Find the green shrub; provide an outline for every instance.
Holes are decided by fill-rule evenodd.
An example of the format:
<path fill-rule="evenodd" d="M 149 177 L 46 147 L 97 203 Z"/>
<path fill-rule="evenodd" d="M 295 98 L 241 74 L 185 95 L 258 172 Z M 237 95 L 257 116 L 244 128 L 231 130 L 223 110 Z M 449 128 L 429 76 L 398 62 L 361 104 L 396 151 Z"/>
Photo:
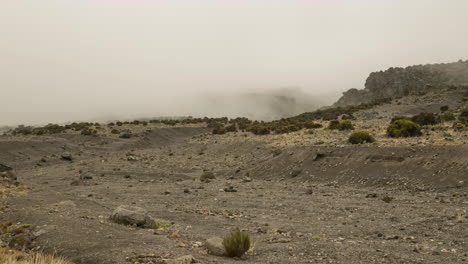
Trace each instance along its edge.
<path fill-rule="evenodd" d="M 223 126 L 219 126 L 221 127 L 217 127 L 213 129 L 212 134 L 216 134 L 220 135 L 222 134 L 226 134 L 227 131 L 226 130 Z"/>
<path fill-rule="evenodd" d="M 340 123 L 338 120 L 332 120 L 329 122 L 328 129 L 334 130 L 339 128 L 338 127 Z"/>
<path fill-rule="evenodd" d="M 389 127 L 387 129 L 387 135 L 391 137 L 411 137 L 418 136 L 422 135 L 420 126 L 417 124 L 409 120 L 403 119 L 399 120 L 397 120 L 391 123 Z"/>
<path fill-rule="evenodd" d="M 342 131 L 347 130 L 352 130 L 355 128 L 350 120 L 345 120 L 341 122 L 340 122 L 337 120 L 333 120 L 331 121 L 330 122 L 328 128 L 334 130 L 338 130 Z"/>
<path fill-rule="evenodd" d="M 237 229 L 230 234 L 224 237 L 223 241 L 223 245 L 225 248 L 228 256 L 231 257 L 242 257 L 250 248 L 251 243 L 250 242 L 250 237 L 248 233 L 242 232 L 238 229 Z"/>
<path fill-rule="evenodd" d="M 457 122 L 454 122 L 452 127 L 456 130 L 462 130 L 468 125 L 464 123 L 459 121 L 455 121 Z"/>
<path fill-rule="evenodd" d="M 375 139 L 369 132 L 365 131 L 356 131 L 351 134 L 348 140 L 351 144 L 356 144 L 371 143 L 375 142 Z"/>
<path fill-rule="evenodd" d="M 338 129 L 342 131 L 345 130 L 353 130 L 354 128 L 354 127 L 351 121 L 349 120 L 345 120 L 341 122 L 340 123 L 338 127 Z"/>
<path fill-rule="evenodd" d="M 428 113 L 422 112 L 424 113 L 421 113 L 412 117 L 411 120 L 416 123 L 420 125 L 433 125 L 438 123 L 438 120 L 437 115 L 436 115 L 432 113 Z"/>
<path fill-rule="evenodd" d="M 112 129 L 111 132 L 113 134 L 120 134 L 120 131 L 117 129 Z"/>
<path fill-rule="evenodd" d="M 336 112 L 328 111 L 323 114 L 322 118 L 324 121 L 328 121 L 338 119 L 339 115 L 339 112 Z"/>
<path fill-rule="evenodd" d="M 266 135 L 271 133 L 269 132 L 271 132 L 269 127 L 263 124 L 257 124 L 252 126 L 247 130 L 250 132 L 251 132 L 256 135 Z"/>
<path fill-rule="evenodd" d="M 81 133 L 83 135 L 89 136 L 93 136 L 97 134 L 97 131 L 94 129 L 90 128 L 86 128 L 82 130 Z"/>
<path fill-rule="evenodd" d="M 342 115 L 341 119 L 344 120 L 355 120 L 356 118 L 351 114 L 345 114 L 343 115 Z"/>
<path fill-rule="evenodd" d="M 462 109 L 460 114 L 458 118 L 458 120 L 464 123 L 468 123 L 468 108 L 463 108 L 465 109 Z"/>
<path fill-rule="evenodd" d="M 227 132 L 237 132 L 237 128 L 235 123 L 227 126 L 225 127 L 227 128 L 225 128 Z"/>
<path fill-rule="evenodd" d="M 451 112 L 446 112 L 442 114 L 439 117 L 440 122 L 444 122 L 451 121 L 455 120 L 455 117 L 453 113 Z"/>
<path fill-rule="evenodd" d="M 395 122 L 393 121 L 402 120 L 410 120 L 411 122 L 411 118 L 410 117 L 402 116 L 396 116 L 392 118 L 390 122 L 391 123 Z"/>
<path fill-rule="evenodd" d="M 311 121 L 307 121 L 309 122 L 306 122 L 302 125 L 306 128 L 309 129 L 322 128 L 323 126 L 321 124 L 315 123 Z"/>
<path fill-rule="evenodd" d="M 279 126 L 274 128 L 274 131 L 279 134 L 289 133 L 299 131 L 302 127 L 298 125 L 286 125 L 284 126 Z"/>

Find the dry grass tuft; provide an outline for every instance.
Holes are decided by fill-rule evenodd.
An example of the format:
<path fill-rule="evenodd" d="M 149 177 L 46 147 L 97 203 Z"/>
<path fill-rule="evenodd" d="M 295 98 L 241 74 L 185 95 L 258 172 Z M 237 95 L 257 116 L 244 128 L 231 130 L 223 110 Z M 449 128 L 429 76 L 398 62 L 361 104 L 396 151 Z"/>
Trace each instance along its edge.
<path fill-rule="evenodd" d="M 36 252 L 28 254 L 13 250 L 4 249 L 0 249 L 0 263 L 5 264 L 72 264 L 72 263 L 61 258 L 59 258 L 48 255 L 41 254 Z"/>

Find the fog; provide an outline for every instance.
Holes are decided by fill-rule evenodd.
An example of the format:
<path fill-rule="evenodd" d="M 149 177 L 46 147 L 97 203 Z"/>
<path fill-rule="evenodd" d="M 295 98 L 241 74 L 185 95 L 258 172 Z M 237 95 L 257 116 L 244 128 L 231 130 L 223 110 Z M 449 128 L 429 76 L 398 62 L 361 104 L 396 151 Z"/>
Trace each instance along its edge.
<path fill-rule="evenodd" d="M 267 119 L 314 109 L 319 106 L 332 103 L 344 91 L 352 87 L 362 88 L 369 72 L 396 66 L 457 61 L 468 57 L 468 20 L 466 16 L 468 0 L 357 0 L 353 1 L 269 0 L 137 0 L 0 0 L 0 125 L 35 124 L 81 120 L 102 120 L 181 115 L 199 115 L 224 116 L 248 115 L 253 118 Z M 278 98 L 286 98 L 291 105 L 289 109 Z"/>

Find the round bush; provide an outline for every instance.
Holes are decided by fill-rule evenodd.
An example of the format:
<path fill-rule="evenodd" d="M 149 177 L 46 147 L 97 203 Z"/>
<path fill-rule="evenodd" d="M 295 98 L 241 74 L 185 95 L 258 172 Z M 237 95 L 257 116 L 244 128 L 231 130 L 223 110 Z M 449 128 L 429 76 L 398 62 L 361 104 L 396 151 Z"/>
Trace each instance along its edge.
<path fill-rule="evenodd" d="M 455 117 L 453 113 L 451 112 L 446 112 L 442 114 L 441 114 L 439 118 L 440 118 L 440 122 L 444 122 L 451 121 L 455 120 Z"/>
<path fill-rule="evenodd" d="M 338 129 L 343 131 L 344 130 L 353 130 L 354 128 L 354 127 L 351 121 L 349 120 L 345 120 L 339 123 L 341 124 L 338 125 Z"/>
<path fill-rule="evenodd" d="M 438 123 L 438 119 L 436 115 L 432 113 L 428 113 L 422 112 L 424 113 L 421 113 L 412 117 L 412 121 L 420 125 L 433 125 Z"/>
<path fill-rule="evenodd" d="M 411 121 L 404 119 L 400 120 L 397 120 L 392 123 L 391 124 L 387 129 L 387 135 L 391 137 L 413 137 L 422 135 L 421 131 L 419 130 L 421 129 L 419 125 Z"/>
<path fill-rule="evenodd" d="M 375 139 L 369 132 L 365 131 L 356 131 L 351 134 L 348 140 L 351 144 L 358 144 L 371 143 L 375 142 Z"/>

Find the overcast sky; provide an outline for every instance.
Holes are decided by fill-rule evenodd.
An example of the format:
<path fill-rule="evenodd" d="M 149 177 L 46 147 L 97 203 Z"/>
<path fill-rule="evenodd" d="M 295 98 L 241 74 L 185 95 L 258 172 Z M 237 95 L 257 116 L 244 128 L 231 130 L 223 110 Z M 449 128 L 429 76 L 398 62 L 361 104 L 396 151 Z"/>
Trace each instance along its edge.
<path fill-rule="evenodd" d="M 289 87 L 298 87 L 311 94 L 337 97 L 350 87 L 362 88 L 368 73 L 394 66 L 457 61 L 468 58 L 468 0 L 344 0 L 340 1 L 322 0 L 121 0 L 0 0 L 0 125 L 25 123 L 62 122 L 67 120 L 128 117 L 134 115 L 174 115 L 190 112 L 191 108 L 200 109 L 200 96 L 207 94 L 231 94 Z M 204 109 L 215 115 L 222 114 L 222 109 L 211 109 L 207 104 Z"/>

